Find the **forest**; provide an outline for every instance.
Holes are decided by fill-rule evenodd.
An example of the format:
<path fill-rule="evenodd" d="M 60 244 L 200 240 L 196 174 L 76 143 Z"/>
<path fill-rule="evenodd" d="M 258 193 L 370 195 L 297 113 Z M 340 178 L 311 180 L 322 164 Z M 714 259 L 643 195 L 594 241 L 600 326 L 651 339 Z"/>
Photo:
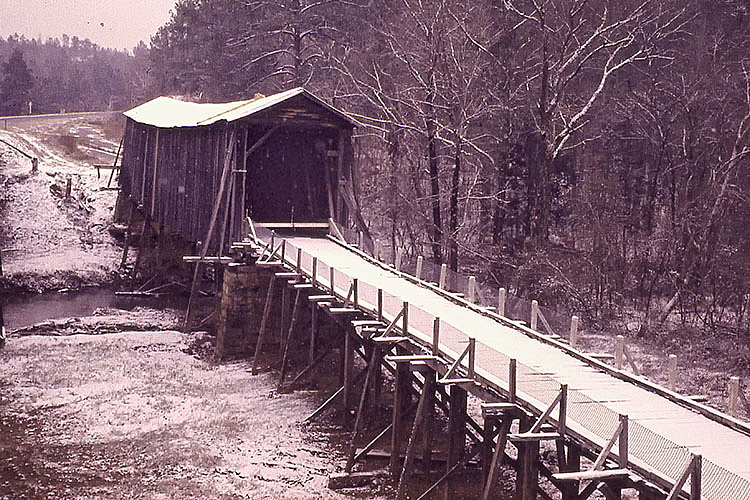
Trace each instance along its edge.
<path fill-rule="evenodd" d="M 748 232 L 750 167 L 750 33 L 747 3 L 739 0 L 475 0 L 179 0 L 166 24 L 126 62 L 113 53 L 55 41 L 24 48 L 39 89 L 39 106 L 75 108 L 72 76 L 47 89 L 48 64 L 69 64 L 82 74 L 106 59 L 112 86 L 96 97 L 96 106 L 115 106 L 162 94 L 179 94 L 206 101 L 241 99 L 302 86 L 361 121 L 357 138 L 362 204 L 375 235 L 413 259 L 422 255 L 562 310 L 580 315 L 593 326 L 617 318 L 633 318 L 640 336 L 675 327 L 749 336 L 750 328 L 750 249 Z M 0 43 L 0 56 L 6 57 L 17 41 Z M 69 54 L 45 64 L 42 54 L 55 52 Z"/>
<path fill-rule="evenodd" d="M 31 112 L 35 114 L 88 111 L 128 109 L 147 97 L 151 97 L 146 82 L 146 70 L 148 63 L 148 48 L 144 42 L 134 49 L 133 54 L 97 46 L 89 40 L 63 34 L 61 38 L 50 38 L 45 41 L 27 38 L 16 34 L 4 39 L 0 36 L 0 115 L 29 114 L 28 102 L 32 103 Z"/>

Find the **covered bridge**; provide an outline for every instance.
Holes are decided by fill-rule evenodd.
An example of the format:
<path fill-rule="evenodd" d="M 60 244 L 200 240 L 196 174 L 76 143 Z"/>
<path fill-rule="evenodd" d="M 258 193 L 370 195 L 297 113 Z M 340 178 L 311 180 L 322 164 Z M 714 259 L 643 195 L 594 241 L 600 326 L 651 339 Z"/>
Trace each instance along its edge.
<path fill-rule="evenodd" d="M 120 177 L 121 193 L 138 206 L 146 218 L 192 242 L 205 241 L 212 224 L 218 237 L 210 238 L 209 246 L 217 250 L 219 240 L 223 248 L 241 238 L 244 218 L 278 227 L 324 227 L 329 224 L 337 225 L 338 229 L 351 227 L 363 232 L 367 243 L 371 242 L 357 203 L 357 175 L 353 159 L 352 131 L 357 122 L 300 87 L 276 95 L 228 103 L 192 103 L 161 96 L 124 113 L 127 117 Z"/>

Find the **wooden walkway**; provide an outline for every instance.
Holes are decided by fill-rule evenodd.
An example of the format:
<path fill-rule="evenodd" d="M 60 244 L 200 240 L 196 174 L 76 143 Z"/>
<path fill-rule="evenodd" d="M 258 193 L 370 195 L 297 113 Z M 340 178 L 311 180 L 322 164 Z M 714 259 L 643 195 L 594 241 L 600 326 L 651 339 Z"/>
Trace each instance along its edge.
<path fill-rule="evenodd" d="M 299 263 L 304 274 L 311 276 L 315 257 L 316 282 L 330 288 L 331 264 L 336 268 L 333 275 L 336 295 L 347 297 L 353 278 L 357 279 L 358 305 L 365 310 L 376 311 L 378 290 L 382 289 L 384 318 L 392 321 L 401 310 L 404 302 L 408 303 L 408 334 L 418 343 L 427 346 L 431 344 L 434 318 L 440 318 L 440 352 L 453 360 L 465 349 L 469 338 L 476 340 L 476 378 L 481 383 L 503 389 L 509 388 L 508 369 L 511 358 L 517 360 L 517 387 L 519 398 L 540 413 L 545 410 L 559 392 L 561 383 L 568 386 L 567 426 L 571 433 L 602 448 L 616 431 L 621 415 L 628 415 L 629 461 L 633 470 L 674 483 L 686 468 L 694 454 L 702 456 L 702 498 L 713 500 L 733 500 L 750 499 L 750 437 L 637 385 L 615 377 L 553 346 L 542 343 L 508 322 L 502 322 L 413 280 L 409 280 L 329 239 L 295 237 L 286 239 L 285 261 L 293 265 Z"/>

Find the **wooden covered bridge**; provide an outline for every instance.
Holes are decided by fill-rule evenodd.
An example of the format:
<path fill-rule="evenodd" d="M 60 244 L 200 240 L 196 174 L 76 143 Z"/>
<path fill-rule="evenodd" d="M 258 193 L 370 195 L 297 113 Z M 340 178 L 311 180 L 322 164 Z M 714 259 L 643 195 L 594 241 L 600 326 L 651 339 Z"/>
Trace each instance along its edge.
<path fill-rule="evenodd" d="M 215 116 L 185 114 L 184 129 L 169 131 L 170 118 L 150 115 L 156 108 L 176 115 L 185 105 L 156 100 L 145 109 L 129 111 L 122 189 L 154 217 L 188 237 L 208 242 L 192 260 L 220 262 L 224 270 L 216 353 L 251 352 L 254 373 L 263 353 L 270 350 L 278 356 L 279 388 L 288 388 L 313 373 L 322 361 L 337 353 L 340 387 L 308 420 L 335 404 L 343 408 L 352 432 L 344 472 L 350 473 L 377 448 L 387 452 L 399 499 L 406 497 L 406 486 L 416 473 L 435 480 L 418 498 L 436 498 L 440 489 L 451 499 L 451 477 L 478 462 L 482 480 L 481 499 L 493 498 L 501 464 L 514 465 L 518 500 L 560 497 L 566 500 L 583 500 L 598 492 L 609 500 L 624 498 L 625 490 L 635 490 L 641 499 L 750 500 L 750 425 L 579 352 L 560 337 L 546 335 L 504 316 L 502 297 L 494 307 L 477 304 L 471 290 L 450 290 L 443 275 L 426 277 L 421 266 L 411 275 L 376 258 L 356 203 L 356 170 L 352 164 L 349 138 L 354 122 L 300 89 L 236 106 L 217 105 Z M 386 400 L 384 387 L 392 389 L 391 419 L 379 429 L 368 416 Z M 301 233 L 300 221 L 320 228 L 326 220 L 333 235 Z M 291 377 L 289 358 L 304 352 L 308 365 Z M 358 229 L 359 238 L 343 241 L 341 227 Z M 275 136 L 296 116 L 304 123 L 288 128 L 290 136 Z M 263 177 L 276 169 L 290 169 L 270 180 Z M 219 244 L 211 244 L 215 227 L 221 225 Z M 480 403 L 477 411 L 469 411 L 470 396 Z M 178 138 L 185 136 L 189 150 L 179 147 Z M 314 156 L 292 150 L 298 145 Z M 195 173 L 201 163 L 209 172 Z M 446 432 L 435 432 L 447 420 Z M 548 486 L 540 489 L 540 476 Z"/>

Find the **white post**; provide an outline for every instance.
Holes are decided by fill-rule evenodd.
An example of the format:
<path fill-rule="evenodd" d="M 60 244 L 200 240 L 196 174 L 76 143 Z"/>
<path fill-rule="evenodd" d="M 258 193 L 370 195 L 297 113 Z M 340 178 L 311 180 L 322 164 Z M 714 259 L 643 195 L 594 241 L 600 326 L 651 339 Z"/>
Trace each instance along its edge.
<path fill-rule="evenodd" d="M 668 386 L 669 390 L 674 392 L 676 389 L 677 362 L 677 356 L 674 354 L 670 354 L 668 362 Z"/>
<path fill-rule="evenodd" d="M 442 264 L 440 273 L 439 284 L 439 288 L 444 289 L 445 289 L 446 284 L 447 270 L 447 264 Z"/>
<path fill-rule="evenodd" d="M 403 249 L 399 248 L 397 251 L 395 259 L 395 266 L 394 266 L 397 271 L 400 271 L 401 269 L 403 257 Z"/>
<path fill-rule="evenodd" d="M 738 407 L 740 384 L 739 386 L 740 379 L 736 376 L 731 376 L 729 382 L 729 399 L 728 412 L 731 417 L 736 417 L 738 412 Z"/>
<path fill-rule="evenodd" d="M 357 234 L 357 248 L 361 250 L 363 250 L 363 233 L 362 231 L 358 231 Z"/>
<path fill-rule="evenodd" d="M 570 346 L 575 348 L 577 346 L 577 342 L 579 322 L 579 318 L 575 315 L 571 319 L 571 323 L 569 340 Z"/>
<path fill-rule="evenodd" d="M 468 282 L 467 297 L 469 302 L 476 303 L 476 276 L 470 276 Z"/>
<path fill-rule="evenodd" d="M 374 257 L 377 261 L 381 260 L 381 250 L 382 252 L 381 245 L 381 241 L 378 239 L 375 240 L 374 249 L 374 253 L 375 253 Z"/>
<path fill-rule="evenodd" d="M 415 276 L 416 278 L 421 280 L 422 278 L 423 264 L 423 256 L 419 255 L 417 259 L 416 270 Z"/>
<path fill-rule="evenodd" d="M 616 342 L 615 361 L 615 365 L 616 369 L 621 370 L 623 366 L 624 352 L 624 347 L 625 341 L 624 336 L 618 334 Z"/>
<path fill-rule="evenodd" d="M 535 331 L 537 330 L 538 312 L 538 301 L 536 300 L 532 300 L 531 305 L 531 309 L 530 328 Z"/>
<path fill-rule="evenodd" d="M 505 288 L 500 288 L 498 292 L 498 315 L 504 317 L 505 315 L 506 290 Z"/>

